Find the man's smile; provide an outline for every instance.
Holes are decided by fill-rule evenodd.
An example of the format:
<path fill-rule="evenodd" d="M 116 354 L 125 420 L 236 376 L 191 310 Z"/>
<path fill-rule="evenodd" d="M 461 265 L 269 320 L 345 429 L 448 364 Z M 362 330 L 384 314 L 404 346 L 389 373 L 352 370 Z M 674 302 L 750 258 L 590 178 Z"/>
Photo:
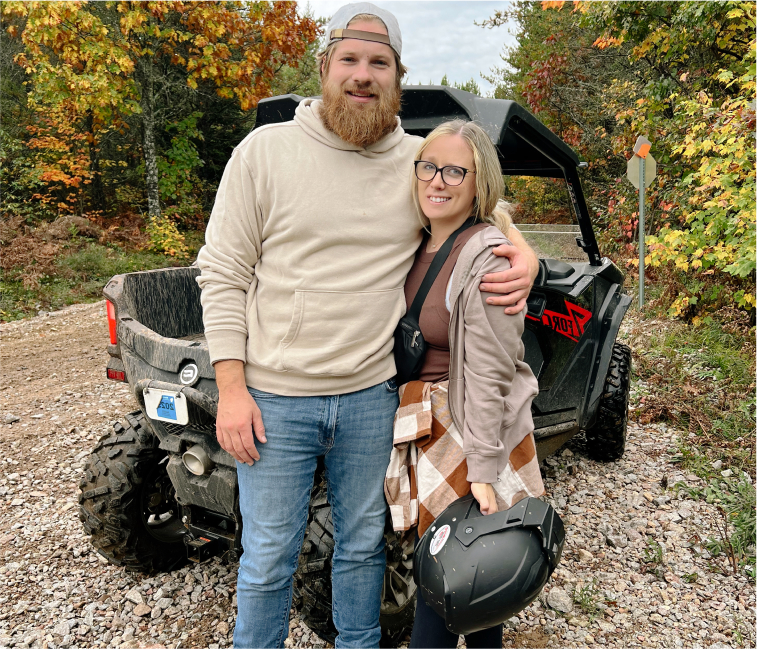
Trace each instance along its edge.
<path fill-rule="evenodd" d="M 345 93 L 353 100 L 362 103 L 366 103 L 376 98 L 377 96 L 368 91 L 354 90 L 349 90 Z"/>

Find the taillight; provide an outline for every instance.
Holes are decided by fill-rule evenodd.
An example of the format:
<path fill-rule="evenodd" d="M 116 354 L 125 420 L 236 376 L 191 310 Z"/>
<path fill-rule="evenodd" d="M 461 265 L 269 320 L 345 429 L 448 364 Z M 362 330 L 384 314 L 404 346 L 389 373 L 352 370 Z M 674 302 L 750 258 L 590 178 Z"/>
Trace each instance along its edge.
<path fill-rule="evenodd" d="M 126 382 L 126 376 L 124 371 L 116 370 L 117 369 L 107 368 L 107 378 L 113 380 L 121 381 Z"/>
<path fill-rule="evenodd" d="M 117 324 L 116 319 L 115 308 L 112 302 L 106 300 L 106 306 L 110 339 L 110 343 L 114 345 L 117 344 Z"/>

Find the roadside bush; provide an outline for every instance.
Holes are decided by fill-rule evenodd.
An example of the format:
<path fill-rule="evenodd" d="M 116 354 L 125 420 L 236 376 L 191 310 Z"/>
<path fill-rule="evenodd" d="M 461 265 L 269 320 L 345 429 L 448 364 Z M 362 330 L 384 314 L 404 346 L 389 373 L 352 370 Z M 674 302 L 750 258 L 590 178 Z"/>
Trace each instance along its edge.
<path fill-rule="evenodd" d="M 162 214 L 161 216 L 150 220 L 147 225 L 146 230 L 149 237 L 148 250 L 155 252 L 160 252 L 178 259 L 185 259 L 188 255 L 188 248 L 186 244 L 184 235 L 180 233 L 176 225 L 166 214 Z"/>

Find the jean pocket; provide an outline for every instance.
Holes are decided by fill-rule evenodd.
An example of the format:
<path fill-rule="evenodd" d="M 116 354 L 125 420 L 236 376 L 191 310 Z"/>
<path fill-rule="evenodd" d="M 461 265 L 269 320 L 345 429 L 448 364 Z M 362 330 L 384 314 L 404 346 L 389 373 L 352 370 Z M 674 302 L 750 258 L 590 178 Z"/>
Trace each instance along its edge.
<path fill-rule="evenodd" d="M 384 386 L 388 392 L 392 393 L 396 393 L 398 390 L 398 386 L 395 378 L 392 378 L 384 382 Z"/>
<path fill-rule="evenodd" d="M 255 401 L 275 399 L 278 395 L 271 393 L 266 392 L 247 386 L 248 391 Z"/>

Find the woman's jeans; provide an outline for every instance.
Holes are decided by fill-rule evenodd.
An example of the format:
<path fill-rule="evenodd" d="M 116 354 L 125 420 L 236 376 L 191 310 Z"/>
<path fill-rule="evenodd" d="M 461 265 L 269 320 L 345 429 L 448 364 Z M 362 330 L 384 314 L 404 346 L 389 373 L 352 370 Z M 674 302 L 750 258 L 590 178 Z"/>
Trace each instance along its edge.
<path fill-rule="evenodd" d="M 249 389 L 261 411 L 268 443 L 255 443 L 261 458 L 253 466 L 237 463 L 243 529 L 242 540 L 244 552 L 240 561 L 237 590 L 238 612 L 233 645 L 240 648 L 282 647 L 288 634 L 293 578 L 306 529 L 309 501 L 318 456 L 324 456 L 334 531 L 335 546 L 332 562 L 332 613 L 338 633 L 336 647 L 378 647 L 380 636 L 379 615 L 383 577 L 385 569 L 384 532 L 386 513 L 383 485 L 393 441 L 393 418 L 398 406 L 397 388 L 393 380 L 358 392 L 326 397 L 286 397 Z"/>
<path fill-rule="evenodd" d="M 416 592 L 416 611 L 409 649 L 453 649 L 458 646 L 459 635 L 451 633 L 446 627 L 444 619 L 437 614 L 424 600 L 420 588 Z M 478 649 L 493 648 L 498 649 L 502 648 L 503 624 L 465 635 L 465 641 L 467 649 Z"/>

